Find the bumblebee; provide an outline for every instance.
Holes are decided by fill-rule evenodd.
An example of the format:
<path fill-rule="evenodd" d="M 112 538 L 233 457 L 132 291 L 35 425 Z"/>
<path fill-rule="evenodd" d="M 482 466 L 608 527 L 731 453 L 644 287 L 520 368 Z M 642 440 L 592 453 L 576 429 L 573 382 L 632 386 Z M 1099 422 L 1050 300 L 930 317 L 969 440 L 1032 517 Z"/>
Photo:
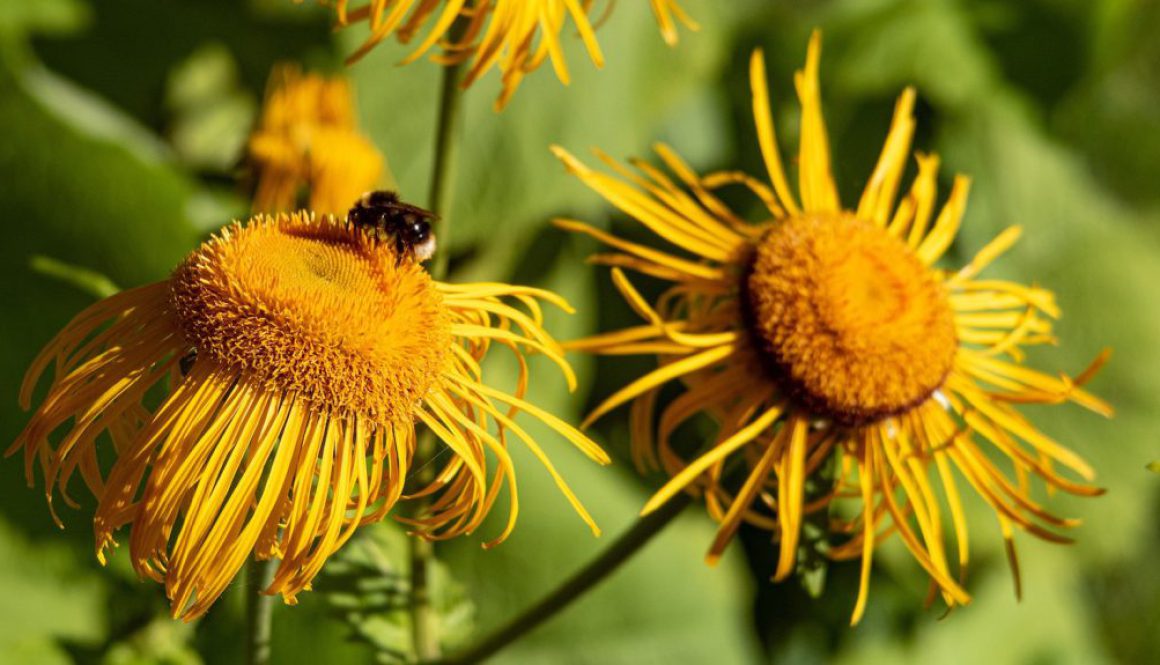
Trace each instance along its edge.
<path fill-rule="evenodd" d="M 400 261 L 406 256 L 420 262 L 428 260 L 435 252 L 436 240 L 431 228 L 431 222 L 437 218 L 435 214 L 422 208 L 401 201 L 396 192 L 379 190 L 365 193 L 348 213 L 347 221 L 355 227 L 368 230 L 385 242 L 392 242 Z"/>

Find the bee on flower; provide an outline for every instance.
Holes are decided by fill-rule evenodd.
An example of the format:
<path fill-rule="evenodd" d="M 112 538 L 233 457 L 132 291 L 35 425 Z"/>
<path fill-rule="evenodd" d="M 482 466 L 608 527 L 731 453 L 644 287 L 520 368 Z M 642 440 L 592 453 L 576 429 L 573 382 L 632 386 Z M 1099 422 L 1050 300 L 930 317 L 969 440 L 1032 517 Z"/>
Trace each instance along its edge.
<path fill-rule="evenodd" d="M 350 106 L 344 83 L 294 74 L 276 88 L 250 149 L 261 171 L 255 208 L 273 210 L 292 204 L 299 189 L 326 213 L 343 203 L 340 214 L 266 213 L 226 227 L 190 254 L 168 279 L 114 294 L 76 315 L 33 361 L 20 390 L 20 405 L 33 414 L 8 453 L 22 452 L 30 485 L 39 474 L 58 525 L 56 496 L 75 509 L 69 483 L 78 475 L 98 503 L 93 521 L 97 556 L 103 563 L 126 527 L 131 563 L 138 574 L 164 584 L 175 617 L 191 620 L 205 614 L 250 558 L 278 561 L 267 592 L 293 604 L 328 560 L 363 525 L 385 518 L 403 497 L 423 499 L 424 509 L 401 519 L 424 539 L 445 539 L 475 532 L 508 487 L 508 521 L 484 546 L 496 545 L 513 531 L 519 509 L 515 469 L 508 447 L 513 438 L 528 446 L 593 533 L 600 531 L 542 448 L 516 418 L 522 412 L 542 422 L 599 464 L 610 462 L 605 452 L 577 430 L 529 401 L 529 354 L 541 355 L 557 366 L 571 389 L 576 380 L 559 344 L 544 328 L 543 304 L 572 311 L 564 299 L 549 291 L 494 282 L 457 284 L 433 280 L 421 263 L 435 249 L 426 212 L 385 191 L 362 195 L 377 179 L 382 160 L 368 142 L 336 178 L 319 154 L 349 154 L 323 129 L 343 125 L 346 139 L 366 142 L 350 130 Z M 418 427 L 427 428 L 441 447 L 430 483 L 412 487 Z M 506 390 L 491 386 L 484 361 L 496 346 L 510 351 L 519 363 L 515 386 Z M 261 161 L 274 143 L 286 148 L 285 161 Z"/>

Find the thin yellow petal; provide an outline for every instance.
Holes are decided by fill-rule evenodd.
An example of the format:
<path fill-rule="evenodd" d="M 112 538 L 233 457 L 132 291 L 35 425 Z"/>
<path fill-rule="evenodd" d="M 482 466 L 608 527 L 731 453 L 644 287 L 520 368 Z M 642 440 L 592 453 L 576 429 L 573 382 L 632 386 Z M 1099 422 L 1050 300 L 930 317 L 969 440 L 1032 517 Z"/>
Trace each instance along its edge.
<path fill-rule="evenodd" d="M 753 112 L 759 143 L 768 174 L 781 206 L 790 215 L 797 215 L 800 211 L 789 186 L 782 163 L 777 142 L 767 82 L 767 78 L 763 51 L 757 48 L 751 56 L 750 67 L 750 82 L 753 100 Z"/>

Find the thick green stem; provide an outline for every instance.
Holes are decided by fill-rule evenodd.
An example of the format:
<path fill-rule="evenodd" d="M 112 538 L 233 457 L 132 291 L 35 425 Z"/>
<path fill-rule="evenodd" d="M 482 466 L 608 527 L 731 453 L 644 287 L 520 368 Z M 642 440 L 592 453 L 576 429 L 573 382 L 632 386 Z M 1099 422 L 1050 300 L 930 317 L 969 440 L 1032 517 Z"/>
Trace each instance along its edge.
<path fill-rule="evenodd" d="M 278 562 L 273 559 L 262 561 L 251 559 L 246 565 L 246 603 L 247 633 L 245 647 L 247 665 L 266 665 L 270 664 L 273 607 L 275 603 L 275 597 L 261 592 L 273 581 Z"/>
<path fill-rule="evenodd" d="M 421 661 L 437 659 L 441 654 L 438 619 L 431 602 L 430 583 L 431 568 L 435 558 L 433 543 L 415 534 L 409 540 L 410 576 L 410 600 L 412 647 L 416 658 Z M 416 452 L 417 470 L 412 479 L 416 487 L 425 487 L 433 478 L 433 466 L 426 462 L 434 455 L 435 442 L 429 431 L 424 431 L 420 437 Z M 417 499 L 412 506 L 412 515 L 421 518 L 426 502 Z"/>
<path fill-rule="evenodd" d="M 429 209 L 438 216 L 434 226 L 435 237 L 439 247 L 429 266 L 429 272 L 436 279 L 447 278 L 451 232 L 450 218 L 454 186 L 454 178 L 457 158 L 458 136 L 460 132 L 462 97 L 460 85 L 461 65 L 444 66 L 439 101 L 435 151 L 428 201 Z"/>
<path fill-rule="evenodd" d="M 434 234 L 439 247 L 428 268 L 430 275 L 437 280 L 445 279 L 448 273 L 451 226 L 450 222 L 461 111 L 460 65 L 450 65 L 443 69 L 437 124 L 435 149 L 428 202 L 429 209 L 438 216 L 434 226 Z M 440 655 L 440 641 L 438 619 L 432 606 L 429 581 L 431 568 L 435 557 L 433 543 L 417 536 L 410 539 L 411 614 L 412 639 L 415 656 L 422 661 L 437 659 Z M 435 442 L 430 432 L 424 432 L 417 447 L 414 464 L 417 471 L 413 480 L 420 488 L 431 481 L 433 469 L 429 463 L 435 453 Z M 417 500 L 413 507 L 414 515 L 422 515 L 426 503 Z"/>
<path fill-rule="evenodd" d="M 640 519 L 595 559 L 540 601 L 470 647 L 444 660 L 437 661 L 438 665 L 470 665 L 481 662 L 528 633 L 567 607 L 618 569 L 625 562 L 637 553 L 680 514 L 692 502 L 688 494 L 680 494 L 671 499 L 656 511 Z"/>

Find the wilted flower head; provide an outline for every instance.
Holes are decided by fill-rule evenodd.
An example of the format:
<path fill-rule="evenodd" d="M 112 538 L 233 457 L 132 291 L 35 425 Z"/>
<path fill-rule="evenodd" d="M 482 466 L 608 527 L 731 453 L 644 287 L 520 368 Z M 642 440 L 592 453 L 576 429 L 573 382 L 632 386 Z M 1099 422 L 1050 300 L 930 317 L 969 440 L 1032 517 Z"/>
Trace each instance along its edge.
<path fill-rule="evenodd" d="M 570 348 L 604 354 L 656 354 L 661 366 L 608 397 L 588 418 L 589 422 L 631 401 L 634 458 L 642 469 L 662 469 L 672 478 L 644 508 L 647 514 L 683 490 L 702 496 L 720 527 L 707 559 L 718 559 L 743 521 L 773 531 L 779 549 L 776 580 L 794 573 L 805 516 L 845 502 L 857 507 L 853 519 L 831 512 L 829 555 L 837 559 L 862 558 L 862 582 L 853 622 L 863 615 L 875 543 L 897 533 L 950 606 L 970 600 L 963 584 L 969 551 L 959 483 L 974 489 L 994 510 L 1014 561 L 1013 533 L 1018 529 L 1057 543 L 1069 540 L 1056 530 L 1077 524 L 1049 512 L 1032 497 L 1029 479 L 1037 476 L 1051 488 L 1084 496 L 1101 491 L 1071 478 L 1060 466 L 1088 481 L 1094 472 L 1081 458 L 1037 429 L 1018 412 L 1017 405 L 1074 403 L 1109 416 L 1109 406 L 1083 389 L 1107 355 L 1074 378 L 1051 376 L 1023 366 L 1025 347 L 1055 342 L 1050 321 L 1060 314 L 1050 291 L 978 276 L 1018 239 L 1019 228 L 1007 229 L 957 271 L 934 267 L 955 238 L 966 204 L 969 181 L 960 175 L 936 215 L 937 156 L 918 154 L 918 174 L 908 193 L 896 202 L 915 126 L 913 89 L 902 93 L 879 160 L 854 208 L 842 205 L 834 180 L 819 91 L 820 38 L 815 33 L 795 85 L 802 106 L 797 194 L 792 190 L 777 147 L 762 53 L 753 54 L 750 71 L 756 127 L 769 182 L 733 170 L 699 177 L 665 145 L 656 150 L 676 179 L 644 161 L 634 160 L 635 172 L 600 154 L 616 176 L 594 171 L 560 148 L 556 153 L 583 182 L 657 235 L 667 248 L 655 250 L 572 220 L 558 221 L 566 229 L 587 234 L 616 250 L 592 260 L 613 267 L 613 282 L 645 324 L 573 343 Z M 701 412 L 718 422 L 717 436 L 699 452 L 676 449 L 672 434 Z M 732 184 L 746 187 L 763 205 L 769 217 L 755 224 L 742 220 L 715 193 Z M 628 280 L 626 269 L 672 284 L 654 304 L 647 301 Z M 659 391 L 676 380 L 684 390 L 655 417 Z M 818 472 L 835 455 L 841 458 L 830 484 Z M 958 554 L 948 554 L 948 532 L 954 536 Z M 822 488 L 807 496 L 810 478 Z"/>
<path fill-rule="evenodd" d="M 326 78 L 316 74 L 303 74 L 296 65 L 280 65 L 271 75 L 261 117 L 249 143 L 249 156 L 257 181 L 252 210 L 265 213 L 286 212 L 305 207 L 317 213 L 342 215 L 362 193 L 376 188 L 383 171 L 383 159 L 373 145 L 358 131 L 352 91 L 347 81 L 341 78 Z"/>
<path fill-rule="evenodd" d="M 579 34 L 592 61 L 598 68 L 603 66 L 604 58 L 594 32 L 593 10 L 594 0 L 379 0 L 357 9 L 349 9 L 347 0 L 322 0 L 323 4 L 333 5 L 340 25 L 367 21 L 371 33 L 364 43 L 348 60 L 352 62 L 361 58 L 383 40 L 395 35 L 403 43 L 419 42 L 403 63 L 413 62 L 436 47 L 440 51 L 432 58 L 441 64 L 469 63 L 463 86 L 468 87 L 493 67 L 500 70 L 503 80 L 503 91 L 496 103 L 497 111 L 506 105 L 525 76 L 549 59 L 561 83 L 569 84 L 570 78 L 559 35 L 574 30 Z M 677 43 L 676 21 L 694 29 L 696 25 L 674 0 L 649 0 L 665 40 L 670 44 Z M 613 11 L 611 1 L 606 11 Z"/>
<path fill-rule="evenodd" d="M 101 561 L 120 527 L 131 526 L 130 554 L 137 573 L 165 583 L 174 615 L 190 619 L 205 613 L 249 557 L 281 559 L 268 593 L 280 593 L 291 603 L 358 526 L 384 517 L 401 497 L 414 454 L 416 424 L 423 423 L 450 451 L 445 467 L 419 495 L 436 495 L 428 512 L 411 521 L 425 537 L 443 538 L 474 531 L 484 519 L 507 481 L 515 489 L 515 472 L 505 442 L 509 431 L 535 451 L 584 520 L 597 528 L 533 439 L 514 420 L 515 412 L 528 411 L 602 464 L 608 457 L 582 434 L 522 399 L 529 383 L 524 352 L 539 352 L 555 362 L 571 382 L 573 376 L 555 341 L 543 330 L 539 300 L 567 306 L 552 293 L 502 284 L 445 284 L 432 280 L 418 262 L 396 255 L 394 246 L 337 219 L 300 214 L 259 217 L 228 228 L 190 255 L 166 281 L 119 293 L 84 310 L 36 357 L 19 395 L 23 408 L 31 408 L 40 377 L 52 367 L 52 384 L 10 452 L 23 449 L 30 482 L 38 461 L 50 503 L 55 488 L 69 505 L 68 483 L 77 471 L 98 501 L 94 524 Z M 509 348 L 521 362 L 515 390 L 512 394 L 485 384 L 481 361 L 493 343 Z M 504 539 L 514 526 L 519 499 L 512 491 L 509 523 L 492 543 Z M 108 456 L 116 458 L 107 474 L 99 460 Z M 159 406 L 151 395 L 163 390 Z"/>

